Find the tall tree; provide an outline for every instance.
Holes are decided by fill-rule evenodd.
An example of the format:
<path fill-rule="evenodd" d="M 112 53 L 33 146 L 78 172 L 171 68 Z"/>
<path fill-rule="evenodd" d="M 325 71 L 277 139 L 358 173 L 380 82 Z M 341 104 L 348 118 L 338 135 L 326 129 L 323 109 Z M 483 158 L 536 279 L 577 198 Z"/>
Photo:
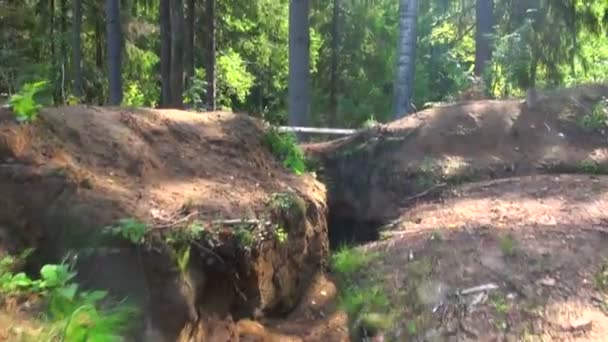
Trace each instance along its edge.
<path fill-rule="evenodd" d="M 170 17 L 171 21 L 171 69 L 170 73 L 171 87 L 171 103 L 173 108 L 181 108 L 183 105 L 183 70 L 184 27 L 183 0 L 171 0 L 171 13 Z"/>
<path fill-rule="evenodd" d="M 494 0 L 476 0 L 476 24 L 475 45 L 475 61 L 474 74 L 477 76 L 481 76 L 484 72 L 486 65 L 490 62 L 492 54 L 491 41 L 491 35 L 493 31 L 494 19 Z"/>
<path fill-rule="evenodd" d="M 59 6 L 60 12 L 60 29 L 61 33 L 60 38 L 60 66 L 59 83 L 61 98 L 61 103 L 65 102 L 66 98 L 66 92 L 65 92 L 67 80 L 66 81 L 67 75 L 68 49 L 67 38 L 68 34 L 67 21 L 68 11 L 67 0 L 60 0 Z"/>
<path fill-rule="evenodd" d="M 400 0 L 399 15 L 399 30 L 396 78 L 395 83 L 395 110 L 394 114 L 396 118 L 402 117 L 413 111 L 412 100 L 414 84 L 417 36 L 417 0 Z"/>
<path fill-rule="evenodd" d="M 187 0 L 186 30 L 186 39 L 184 49 L 184 65 L 187 78 L 189 83 L 190 78 L 194 76 L 194 44 L 195 38 L 194 34 L 195 10 L 195 0 Z"/>
<path fill-rule="evenodd" d="M 73 56 L 72 60 L 73 68 L 73 95 L 80 99 L 83 95 L 83 85 L 82 52 L 81 36 L 82 30 L 82 0 L 73 0 L 73 35 L 72 46 Z"/>
<path fill-rule="evenodd" d="M 161 47 L 160 59 L 161 69 L 161 107 L 167 107 L 172 103 L 171 96 L 171 80 L 170 76 L 171 64 L 171 22 L 170 17 L 171 9 L 170 0 L 160 0 L 159 10 Z"/>
<path fill-rule="evenodd" d="M 109 73 L 109 105 L 120 105 L 123 97 L 122 86 L 122 34 L 120 20 L 120 7 L 119 0 L 106 0 L 106 12 L 107 42 L 108 65 Z"/>
<path fill-rule="evenodd" d="M 291 0 L 289 12 L 289 82 L 288 86 L 289 98 L 289 124 L 292 126 L 305 126 L 309 124 L 310 99 L 310 43 L 309 20 L 309 0 Z"/>
<path fill-rule="evenodd" d="M 207 86 L 207 102 L 210 110 L 215 110 L 217 102 L 216 96 L 217 88 L 216 84 L 217 80 L 216 73 L 216 31 L 215 0 L 206 0 L 205 12 L 206 26 L 205 33 L 206 31 L 206 43 L 205 52 L 206 50 L 205 66 Z"/>
<path fill-rule="evenodd" d="M 330 76 L 330 112 L 329 122 L 331 126 L 336 124 L 338 108 L 338 84 L 339 70 L 338 72 L 339 62 L 340 36 L 340 27 L 339 25 L 341 0 L 333 0 L 332 19 L 332 31 Z"/>

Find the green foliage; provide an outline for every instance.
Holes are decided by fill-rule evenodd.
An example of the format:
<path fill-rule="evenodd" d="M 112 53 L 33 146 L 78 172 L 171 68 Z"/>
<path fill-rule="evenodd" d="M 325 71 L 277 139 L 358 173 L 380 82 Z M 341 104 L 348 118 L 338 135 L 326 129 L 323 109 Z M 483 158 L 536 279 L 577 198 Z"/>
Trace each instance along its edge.
<path fill-rule="evenodd" d="M 592 160 L 584 160 L 580 163 L 579 167 L 581 172 L 588 174 L 600 174 L 602 173 L 602 169 L 600 165 L 596 162 Z"/>
<path fill-rule="evenodd" d="M 40 81 L 32 83 L 26 83 L 19 92 L 11 96 L 9 100 L 9 104 L 16 116 L 18 121 L 23 122 L 30 122 L 36 119 L 39 111 L 42 107 L 37 96 L 43 91 L 44 91 L 48 83 L 47 81 Z"/>
<path fill-rule="evenodd" d="M 234 235 L 239 245 L 248 248 L 252 247 L 255 243 L 255 239 L 253 234 L 252 231 L 245 226 L 237 226 L 234 231 Z"/>
<path fill-rule="evenodd" d="M 595 273 L 595 284 L 598 290 L 606 292 L 608 291 L 608 261 L 604 261 L 601 265 L 599 270 Z"/>
<path fill-rule="evenodd" d="M 277 241 L 282 244 L 288 241 L 288 234 L 284 228 L 282 227 L 278 227 L 274 230 L 274 234 Z"/>
<path fill-rule="evenodd" d="M 283 161 L 283 165 L 294 173 L 300 175 L 306 172 L 306 161 L 305 156 L 302 150 L 298 145 L 295 135 L 288 133 L 279 132 L 276 128 L 270 128 L 266 133 L 264 137 L 264 142 L 270 149 L 273 155 Z"/>
<path fill-rule="evenodd" d="M 249 94 L 251 89 L 254 84 L 255 78 L 246 68 L 245 62 L 239 54 L 233 50 L 228 50 L 217 59 L 218 84 L 219 91 L 218 102 L 220 106 L 231 109 L 244 102 Z"/>
<path fill-rule="evenodd" d="M 379 124 L 377 120 L 375 119 L 374 115 L 372 115 L 364 121 L 362 125 L 363 128 L 372 128 L 378 125 Z"/>
<path fill-rule="evenodd" d="M 106 227 L 104 230 L 105 233 L 115 236 L 118 236 L 136 245 L 143 244 L 145 235 L 149 227 L 145 224 L 132 218 L 128 218 L 126 219 L 121 219 L 118 225 L 114 226 Z"/>
<path fill-rule="evenodd" d="M 390 302 L 384 291 L 379 286 L 365 287 L 356 287 L 352 286 L 342 291 L 339 298 L 339 306 L 347 313 L 351 316 L 355 317 L 362 313 L 377 312 L 381 312 L 390 307 Z"/>
<path fill-rule="evenodd" d="M 123 102 L 125 105 L 139 107 L 145 106 L 148 107 L 155 107 L 160 96 L 160 90 L 158 82 L 155 75 L 157 66 L 160 60 L 155 51 L 140 47 L 136 44 L 129 42 L 125 45 L 126 55 L 126 61 L 123 74 L 125 81 L 124 97 Z"/>
<path fill-rule="evenodd" d="M 603 129 L 607 128 L 608 122 L 608 100 L 604 99 L 593 106 L 592 110 L 588 113 L 579 118 L 578 125 L 583 129 L 587 131 L 599 131 Z"/>
<path fill-rule="evenodd" d="M 349 279 L 360 270 L 370 264 L 376 256 L 374 254 L 366 253 L 358 249 L 344 246 L 332 255 L 331 260 L 332 269 L 345 279 Z"/>
<path fill-rule="evenodd" d="M 39 293 L 47 302 L 46 328 L 36 337 L 46 340 L 56 340 L 81 342 L 90 341 L 121 341 L 121 335 L 127 332 L 137 314 L 137 310 L 122 303 L 110 307 L 107 302 L 107 291 L 80 291 L 78 284 L 71 282 L 76 275 L 67 264 L 44 265 L 40 271 L 40 279 L 32 279 L 23 273 L 13 274 L 9 269 L 17 259 L 13 257 L 5 257 L 0 262 L 0 293 L 4 295 L 15 295 L 27 293 Z"/>
<path fill-rule="evenodd" d="M 291 192 L 281 192 L 277 193 L 271 193 L 270 203 L 271 207 L 285 212 L 289 212 L 297 203 L 297 195 Z"/>
<path fill-rule="evenodd" d="M 188 86 L 184 93 L 184 103 L 191 108 L 197 110 L 201 110 L 205 109 L 204 99 L 206 92 L 206 88 L 207 84 L 205 80 L 205 69 L 201 68 L 197 68 L 195 71 L 195 75 L 191 77 L 188 83 Z"/>

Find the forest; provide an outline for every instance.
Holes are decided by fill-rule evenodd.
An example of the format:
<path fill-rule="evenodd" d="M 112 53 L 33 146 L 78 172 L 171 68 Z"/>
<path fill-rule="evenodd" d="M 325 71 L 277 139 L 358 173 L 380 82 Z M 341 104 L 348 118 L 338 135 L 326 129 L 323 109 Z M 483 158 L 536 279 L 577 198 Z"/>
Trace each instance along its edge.
<path fill-rule="evenodd" d="M 112 1 L 54 0 L 3 0 L 0 4 L 2 46 L 0 58 L 0 93 L 10 96 L 28 83 L 46 81 L 49 94 L 48 104 L 103 104 L 207 110 L 222 109 L 249 113 L 276 124 L 286 124 L 291 114 L 293 123 L 312 126 L 359 127 L 369 120 L 385 122 L 400 114 L 459 99 L 466 90 L 475 87 L 485 98 L 505 98 L 522 95 L 530 88 L 548 89 L 604 80 L 608 71 L 608 5 L 605 1 L 555 0 L 436 0 L 428 1 L 368 0 L 297 1 L 277 0 L 235 1 L 217 0 L 116 0 Z"/>
<path fill-rule="evenodd" d="M 0 0 L 0 342 L 242 342 L 605 341 L 608 329 L 608 0 Z"/>

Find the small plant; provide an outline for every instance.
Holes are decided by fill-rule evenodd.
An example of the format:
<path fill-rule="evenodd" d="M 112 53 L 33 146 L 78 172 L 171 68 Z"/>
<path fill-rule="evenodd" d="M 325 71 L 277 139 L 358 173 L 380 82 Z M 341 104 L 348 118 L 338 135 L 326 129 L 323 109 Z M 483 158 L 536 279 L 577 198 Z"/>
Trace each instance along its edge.
<path fill-rule="evenodd" d="M 35 336 L 31 336 L 32 340 L 65 341 L 114 341 L 121 340 L 120 336 L 129 328 L 137 311 L 121 302 L 113 307 L 101 302 L 106 300 L 107 291 L 80 291 L 78 284 L 71 282 L 76 274 L 67 264 L 51 264 L 45 265 L 40 269 L 40 279 L 32 279 L 23 273 L 13 274 L 9 269 L 18 258 L 12 257 L 5 257 L 0 262 L 2 266 L 0 273 L 0 291 L 3 295 L 38 294 L 47 302 L 47 315 L 46 327 Z"/>
<path fill-rule="evenodd" d="M 276 240 L 280 243 L 285 243 L 288 239 L 288 234 L 284 228 L 282 227 L 277 227 L 274 232 Z"/>
<path fill-rule="evenodd" d="M 237 226 L 234 231 L 234 235 L 236 239 L 240 246 L 247 247 L 251 247 L 254 245 L 255 241 L 253 234 L 246 226 Z"/>
<path fill-rule="evenodd" d="M 579 167 L 581 172 L 589 174 L 600 174 L 602 170 L 601 169 L 600 165 L 596 162 L 592 160 L 584 160 L 580 162 Z"/>
<path fill-rule="evenodd" d="M 506 315 L 509 311 L 510 310 L 510 306 L 506 301 L 503 295 L 493 295 L 491 301 L 492 305 L 498 313 L 502 315 Z"/>
<path fill-rule="evenodd" d="M 145 235 L 148 229 L 147 225 L 143 223 L 132 218 L 126 219 L 121 219 L 118 225 L 114 226 L 107 227 L 103 230 L 108 234 L 121 237 L 129 241 L 134 244 L 138 245 L 143 244 Z"/>
<path fill-rule="evenodd" d="M 500 240 L 500 249 L 504 256 L 509 257 L 514 257 L 517 253 L 517 242 L 514 237 L 510 234 L 509 234 L 505 236 Z"/>
<path fill-rule="evenodd" d="M 19 92 L 13 95 L 9 100 L 9 104 L 15 114 L 18 121 L 21 122 L 30 122 L 36 119 L 39 111 L 42 106 L 36 98 L 38 94 L 45 90 L 48 83 L 47 81 L 40 81 L 32 83 L 26 83 Z"/>
<path fill-rule="evenodd" d="M 296 201 L 295 194 L 288 192 L 283 192 L 279 193 L 275 193 L 271 194 L 270 204 L 274 208 L 279 209 L 284 211 L 288 211 L 295 205 Z"/>
<path fill-rule="evenodd" d="M 340 295 L 339 305 L 345 312 L 352 316 L 356 316 L 362 313 L 386 311 L 390 306 L 390 302 L 384 291 L 379 286 L 363 287 L 353 287 L 346 288 Z"/>
<path fill-rule="evenodd" d="M 367 254 L 355 248 L 343 247 L 332 255 L 331 262 L 333 270 L 345 278 L 349 278 L 362 268 L 368 265 L 376 257 L 372 254 Z"/>
<path fill-rule="evenodd" d="M 306 161 L 305 156 L 302 150 L 298 145 L 295 135 L 288 133 L 279 132 L 276 128 L 272 128 L 264 135 L 264 142 L 270 149 L 273 155 L 282 160 L 284 166 L 296 174 L 300 175 L 306 172 Z"/>
<path fill-rule="evenodd" d="M 603 99 L 595 104 L 592 109 L 591 112 L 584 115 L 579 119 L 578 123 L 581 128 L 588 131 L 597 131 L 607 127 L 608 121 L 608 99 Z"/>
<path fill-rule="evenodd" d="M 597 273 L 595 275 L 595 284 L 598 289 L 598 290 L 607 292 L 608 290 L 608 261 L 605 261 L 601 266 Z"/>
<path fill-rule="evenodd" d="M 379 123 L 376 119 L 374 115 L 372 115 L 369 117 L 363 122 L 362 127 L 363 128 L 372 128 L 378 125 Z"/>
<path fill-rule="evenodd" d="M 431 234 L 431 240 L 434 241 L 442 241 L 443 239 L 443 237 L 441 231 L 437 229 L 434 229 Z"/>
<path fill-rule="evenodd" d="M 197 222 L 193 222 L 193 223 L 184 228 L 171 230 L 168 234 L 164 239 L 165 242 L 171 245 L 179 245 L 188 244 L 193 241 L 199 240 L 208 232 L 205 228 L 201 223 Z"/>

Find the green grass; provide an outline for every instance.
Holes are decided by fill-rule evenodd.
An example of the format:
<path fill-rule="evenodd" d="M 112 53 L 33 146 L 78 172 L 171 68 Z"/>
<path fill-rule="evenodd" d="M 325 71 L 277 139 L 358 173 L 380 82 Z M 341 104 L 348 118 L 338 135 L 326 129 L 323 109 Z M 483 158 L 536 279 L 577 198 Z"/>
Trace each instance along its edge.
<path fill-rule="evenodd" d="M 332 255 L 331 264 L 334 271 L 342 277 L 348 279 L 361 269 L 371 263 L 375 257 L 375 255 L 370 253 L 366 253 L 358 249 L 344 246 L 340 248 L 337 252 Z"/>

